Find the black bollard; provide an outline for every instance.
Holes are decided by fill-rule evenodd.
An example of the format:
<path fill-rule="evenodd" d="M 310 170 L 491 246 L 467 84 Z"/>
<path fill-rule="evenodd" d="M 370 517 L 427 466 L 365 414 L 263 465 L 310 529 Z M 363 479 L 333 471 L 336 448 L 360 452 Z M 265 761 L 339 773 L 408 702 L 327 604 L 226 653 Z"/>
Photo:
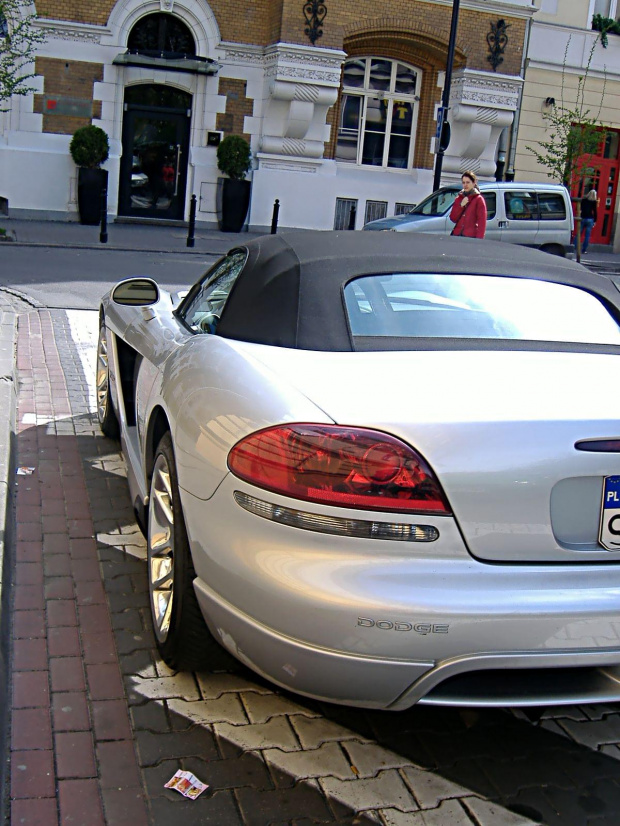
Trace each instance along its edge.
<path fill-rule="evenodd" d="M 271 229 L 271 234 L 276 234 L 277 232 L 278 221 L 280 205 L 279 199 L 276 199 L 274 203 L 272 216 Z"/>
<path fill-rule="evenodd" d="M 348 229 L 351 230 L 355 230 L 356 218 L 356 206 L 354 203 L 351 207 L 349 216 Z"/>
<path fill-rule="evenodd" d="M 107 188 L 103 187 L 101 193 L 101 215 L 100 238 L 100 243 L 108 243 L 107 220 Z"/>
<path fill-rule="evenodd" d="M 195 194 L 191 195 L 190 210 L 188 230 L 188 234 L 186 244 L 187 247 L 194 247 L 195 243 L 195 225 L 196 215 L 197 199 Z"/>

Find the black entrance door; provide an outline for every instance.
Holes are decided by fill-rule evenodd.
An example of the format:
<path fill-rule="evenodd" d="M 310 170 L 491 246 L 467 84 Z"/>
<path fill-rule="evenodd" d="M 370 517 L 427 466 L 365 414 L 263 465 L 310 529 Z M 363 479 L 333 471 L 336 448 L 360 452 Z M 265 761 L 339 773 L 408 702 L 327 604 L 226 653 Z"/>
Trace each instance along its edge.
<path fill-rule="evenodd" d="M 120 171 L 119 194 L 119 215 L 128 216 L 183 220 L 184 216 L 191 114 L 191 96 L 172 88 L 150 84 L 126 89 L 123 126 L 123 152 Z"/>

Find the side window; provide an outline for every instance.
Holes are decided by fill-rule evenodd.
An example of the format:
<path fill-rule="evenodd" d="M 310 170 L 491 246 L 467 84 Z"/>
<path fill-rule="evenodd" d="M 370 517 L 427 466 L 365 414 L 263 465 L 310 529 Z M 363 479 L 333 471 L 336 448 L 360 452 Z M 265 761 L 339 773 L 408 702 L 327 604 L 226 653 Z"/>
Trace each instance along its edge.
<path fill-rule="evenodd" d="M 565 201 L 560 193 L 539 193 L 538 198 L 540 214 L 540 220 L 564 220 L 567 214 Z"/>
<path fill-rule="evenodd" d="M 487 211 L 487 218 L 490 219 L 494 218 L 496 214 L 496 192 L 482 192 L 482 194 L 486 203 Z"/>
<path fill-rule="evenodd" d="M 538 220 L 538 210 L 536 194 L 526 191 L 510 191 L 504 193 L 506 212 L 507 219 L 518 220 Z"/>
<path fill-rule="evenodd" d="M 226 302 L 236 280 L 243 268 L 247 257 L 246 252 L 238 251 L 229 255 L 207 275 L 205 280 L 199 289 L 190 299 L 186 306 L 182 307 L 179 314 L 190 328 L 197 333 L 214 333 Z"/>

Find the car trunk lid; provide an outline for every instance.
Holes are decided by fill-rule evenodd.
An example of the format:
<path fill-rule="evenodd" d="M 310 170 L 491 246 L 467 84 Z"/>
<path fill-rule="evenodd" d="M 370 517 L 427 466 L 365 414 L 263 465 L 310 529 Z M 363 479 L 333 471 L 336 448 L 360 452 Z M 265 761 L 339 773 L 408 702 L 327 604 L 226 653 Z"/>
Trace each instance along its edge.
<path fill-rule="evenodd" d="M 480 559 L 498 562 L 614 561 L 620 558 L 598 544 L 603 478 L 620 473 L 620 453 L 576 450 L 575 445 L 579 440 L 619 437 L 620 386 L 613 379 L 618 366 L 617 355 L 570 352 L 478 351 L 437 351 L 381 353 L 316 353 L 240 344 L 253 349 L 255 355 L 297 387 L 339 424 L 371 427 L 397 435 L 421 453 L 434 470 L 446 494 L 471 554 Z"/>

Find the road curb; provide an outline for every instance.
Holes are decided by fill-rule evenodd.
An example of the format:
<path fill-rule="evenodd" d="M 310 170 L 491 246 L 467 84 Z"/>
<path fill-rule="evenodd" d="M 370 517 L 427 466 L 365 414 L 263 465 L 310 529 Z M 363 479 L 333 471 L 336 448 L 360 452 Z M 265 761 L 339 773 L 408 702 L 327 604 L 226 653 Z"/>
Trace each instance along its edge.
<path fill-rule="evenodd" d="M 16 427 L 17 386 L 16 363 L 16 315 L 14 311 L 2 308 L 0 312 L 0 710 L 0 755 L 0 813 L 6 815 L 8 802 L 6 794 L 8 780 L 7 773 L 8 760 L 9 680 L 10 630 L 11 626 L 10 603 L 10 586 L 12 581 L 13 561 L 11 552 L 13 535 L 13 506 L 14 446 Z"/>
<path fill-rule="evenodd" d="M 132 252 L 151 254 L 157 253 L 166 255 L 175 254 L 198 256 L 223 256 L 236 245 L 233 244 L 225 249 L 216 251 L 212 250 L 190 249 L 183 248 L 179 249 L 164 249 L 144 248 L 131 246 L 125 247 L 113 246 L 109 246 L 105 244 L 93 245 L 48 243 L 46 242 L 15 241 L 10 245 L 13 247 L 31 247 L 55 249 L 71 249 L 83 251 L 91 251 Z"/>

